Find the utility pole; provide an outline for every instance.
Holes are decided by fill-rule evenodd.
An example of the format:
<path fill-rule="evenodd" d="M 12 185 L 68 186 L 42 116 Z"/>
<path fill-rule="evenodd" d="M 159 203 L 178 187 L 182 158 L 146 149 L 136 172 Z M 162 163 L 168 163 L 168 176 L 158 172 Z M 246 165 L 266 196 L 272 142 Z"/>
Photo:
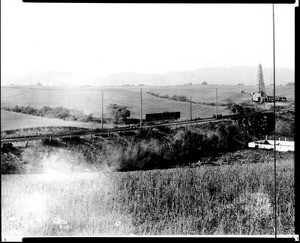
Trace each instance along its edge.
<path fill-rule="evenodd" d="M 274 196 L 274 223 L 274 230 L 275 238 L 277 238 L 277 189 L 276 162 L 276 119 L 275 120 L 276 109 L 275 104 L 276 106 L 275 95 L 275 52 L 275 28 L 274 3 L 273 3 L 272 7 L 273 17 L 272 15 L 273 23 L 273 87 L 274 105 L 274 129 Z"/>
<path fill-rule="evenodd" d="M 216 118 L 217 120 L 218 112 L 218 100 L 217 87 L 216 90 L 216 97 L 215 108 L 215 112 Z"/>
<path fill-rule="evenodd" d="M 102 106 L 101 119 L 101 129 L 103 129 L 103 99 L 104 101 L 103 96 L 103 90 L 102 93 Z"/>
<path fill-rule="evenodd" d="M 140 128 L 142 128 L 142 87 L 140 90 Z"/>
<path fill-rule="evenodd" d="M 190 120 L 192 120 L 192 98 L 190 95 Z"/>

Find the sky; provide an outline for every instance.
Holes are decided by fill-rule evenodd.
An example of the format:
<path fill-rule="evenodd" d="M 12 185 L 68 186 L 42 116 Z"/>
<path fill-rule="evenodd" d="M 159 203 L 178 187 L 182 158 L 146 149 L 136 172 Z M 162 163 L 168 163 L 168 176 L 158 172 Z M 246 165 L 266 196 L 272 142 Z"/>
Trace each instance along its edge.
<path fill-rule="evenodd" d="M 60 71 L 92 76 L 102 76 L 112 73 L 130 72 L 150 74 L 172 71 L 189 71 L 204 67 L 256 66 L 261 63 L 263 67 L 272 67 L 273 58 L 272 45 L 272 5 L 268 4 L 131 4 L 77 3 L 24 3 L 20 0 L 1 0 L 1 73 L 2 77 L 24 74 L 33 71 Z M 294 15 L 295 5 L 283 4 L 276 4 L 275 12 L 276 67 L 294 68 L 295 52 L 295 30 Z"/>

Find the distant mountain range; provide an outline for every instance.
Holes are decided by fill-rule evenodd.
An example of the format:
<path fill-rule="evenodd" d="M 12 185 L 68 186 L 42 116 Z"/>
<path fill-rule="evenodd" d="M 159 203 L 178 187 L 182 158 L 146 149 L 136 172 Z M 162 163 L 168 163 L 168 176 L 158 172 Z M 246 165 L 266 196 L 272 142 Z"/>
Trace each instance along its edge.
<path fill-rule="evenodd" d="M 196 84 L 200 84 L 205 81 L 209 84 L 216 84 L 235 85 L 241 83 L 245 85 L 257 85 L 257 67 L 210 67 L 208 68 L 202 68 L 192 71 L 182 71 L 176 72 L 171 71 L 166 73 L 158 74 L 143 74 L 130 72 L 110 74 L 102 77 L 90 76 L 85 76 L 72 73 L 54 71 L 52 72 L 30 72 L 23 76 L 6 78 L 4 75 L 1 82 L 2 85 L 8 85 L 12 84 L 17 85 L 35 85 L 39 83 L 43 85 L 64 85 L 66 86 L 73 85 L 137 85 L 141 84 L 148 85 L 181 85 L 189 83 Z M 294 84 L 294 70 L 287 68 L 277 68 L 275 80 L 277 85 L 285 85 L 290 82 Z M 264 81 L 266 85 L 273 83 L 272 79 L 273 73 L 272 68 L 263 68 Z"/>

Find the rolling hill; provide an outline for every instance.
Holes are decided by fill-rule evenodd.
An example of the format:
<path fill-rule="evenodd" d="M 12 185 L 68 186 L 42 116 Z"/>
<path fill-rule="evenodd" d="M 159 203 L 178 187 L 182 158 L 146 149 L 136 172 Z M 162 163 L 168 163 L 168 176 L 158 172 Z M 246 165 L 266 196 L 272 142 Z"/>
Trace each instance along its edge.
<path fill-rule="evenodd" d="M 141 84 L 158 86 L 169 85 L 182 85 L 186 83 L 200 84 L 205 81 L 211 84 L 216 84 L 235 85 L 239 83 L 243 83 L 246 85 L 256 85 L 257 66 L 251 67 L 215 67 L 201 68 L 191 71 L 186 71 L 176 72 L 172 71 L 160 74 L 143 74 L 130 72 L 120 73 L 115 73 L 100 77 L 100 76 L 87 76 L 72 73 L 56 71 L 46 72 L 38 72 L 36 71 L 25 74 L 23 76 L 7 77 L 3 74 L 2 81 L 2 85 L 9 85 L 12 83 L 18 85 L 35 85 L 39 83 L 46 85 L 123 85 L 127 84 L 132 85 L 136 85 Z M 284 85 L 290 82 L 294 82 L 294 70 L 287 68 L 276 68 L 276 85 Z M 263 68 L 265 83 L 268 84 L 272 83 L 272 68 Z"/>
<path fill-rule="evenodd" d="M 61 106 L 71 109 L 76 109 L 81 110 L 86 114 L 92 113 L 96 117 L 101 117 L 102 103 L 102 98 L 101 94 L 103 91 L 104 97 L 104 117 L 111 117 L 108 110 L 106 110 L 106 106 L 110 104 L 115 104 L 128 106 L 131 111 L 131 118 L 140 118 L 140 87 L 125 86 L 107 87 L 68 87 L 24 86 L 10 86 L 1 88 L 1 106 L 13 107 L 16 105 L 21 106 L 25 106 L 29 105 L 35 108 L 41 108 L 44 106 L 56 107 Z M 251 100 L 250 93 L 257 89 L 255 86 L 242 86 L 246 93 L 240 93 L 241 86 L 235 85 L 222 85 L 218 86 L 210 85 L 183 85 L 179 86 L 143 86 L 143 92 L 142 96 L 143 106 L 143 119 L 147 113 L 172 112 L 178 111 L 181 112 L 181 119 L 190 119 L 190 103 L 171 100 L 156 97 L 147 93 L 152 92 L 162 95 L 183 95 L 201 104 L 192 104 L 192 117 L 212 117 L 215 113 L 215 106 L 202 104 L 200 102 L 215 102 L 216 96 L 216 87 L 218 90 L 218 104 L 226 104 L 229 102 L 235 102 Z M 34 117 L 17 113 L 2 111 L 1 124 L 1 129 L 12 129 L 16 127 L 43 126 L 78 126 L 89 127 L 88 123 L 68 122 L 62 120 Z M 294 101 L 294 86 L 277 86 L 276 91 L 277 95 L 286 96 L 288 100 Z M 226 106 L 218 106 L 218 113 L 226 114 L 230 113 Z M 271 86 L 267 86 L 267 94 L 271 94 L 273 90 Z"/>

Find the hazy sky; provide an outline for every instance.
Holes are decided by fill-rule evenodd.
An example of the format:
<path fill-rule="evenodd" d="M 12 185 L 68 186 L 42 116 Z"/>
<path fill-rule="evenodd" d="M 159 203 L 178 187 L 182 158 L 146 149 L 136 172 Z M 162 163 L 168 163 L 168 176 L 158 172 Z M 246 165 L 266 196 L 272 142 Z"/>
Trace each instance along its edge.
<path fill-rule="evenodd" d="M 81 74 L 102 76 L 111 73 L 126 72 L 149 73 L 161 73 L 169 71 L 186 71 L 204 67 L 256 66 L 260 63 L 265 67 L 272 67 L 272 4 L 174 4 L 90 4 L 71 3 L 67 4 L 45 3 L 24 3 L 20 0 L 1 0 L 1 61 L 2 75 L 21 74 L 32 71 L 63 71 Z M 294 29 L 294 13 L 295 5 L 277 4 L 275 8 L 276 44 L 276 67 L 283 67 L 294 68 Z"/>

